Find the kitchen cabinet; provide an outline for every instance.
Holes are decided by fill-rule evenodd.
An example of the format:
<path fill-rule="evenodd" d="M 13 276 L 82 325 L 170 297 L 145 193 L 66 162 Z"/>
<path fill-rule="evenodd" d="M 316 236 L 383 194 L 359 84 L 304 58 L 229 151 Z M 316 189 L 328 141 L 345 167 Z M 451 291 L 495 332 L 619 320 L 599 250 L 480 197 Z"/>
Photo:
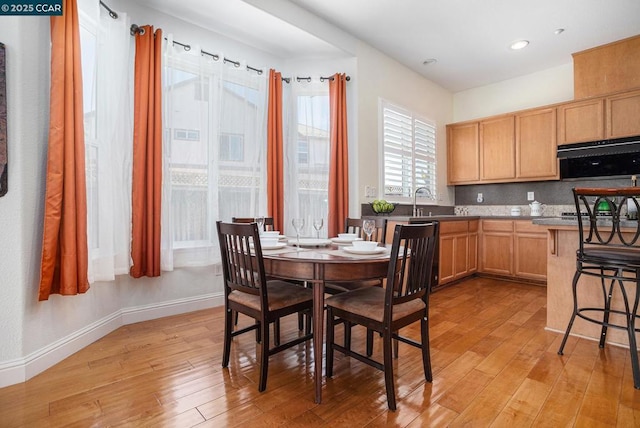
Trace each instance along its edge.
<path fill-rule="evenodd" d="M 615 92 L 632 90 L 640 88 L 640 34 L 626 39 L 620 40 L 573 54 L 574 76 L 574 99 L 580 99 L 597 96 L 601 96 Z"/>
<path fill-rule="evenodd" d="M 438 285 L 442 285 L 468 276 L 476 272 L 478 264 L 477 262 L 478 220 L 472 220 L 470 221 L 444 221 L 440 223 L 440 235 L 438 257 L 439 274 Z"/>
<path fill-rule="evenodd" d="M 481 226 L 480 251 L 481 255 L 480 272 L 505 277 L 545 282 L 546 278 L 547 237 L 546 230 L 532 224 L 530 220 L 494 220 L 482 219 Z"/>
<path fill-rule="evenodd" d="M 470 221 L 453 221 L 440 223 L 439 260 L 439 285 L 441 285 L 457 280 L 470 275 L 477 271 L 478 261 L 477 256 L 478 228 L 479 220 L 472 220 Z"/>
<path fill-rule="evenodd" d="M 567 144 L 637 136 L 640 135 L 640 91 L 633 91 L 587 100 L 562 104 L 558 106 L 558 145 Z"/>
<path fill-rule="evenodd" d="M 515 178 L 515 152 L 514 135 L 515 123 L 513 115 L 509 115 L 481 121 L 479 124 L 480 142 L 480 157 L 481 163 L 480 173 L 482 181 L 509 179 Z"/>
<path fill-rule="evenodd" d="M 607 97 L 606 100 L 606 135 L 608 139 L 636 136 L 640 135 L 640 91 L 634 91 Z"/>
<path fill-rule="evenodd" d="M 514 256 L 514 276 L 521 278 L 542 281 L 546 281 L 547 275 L 547 231 L 539 226 L 533 224 L 529 221 L 514 221 L 515 230 L 514 241 L 515 258 Z"/>
<path fill-rule="evenodd" d="M 566 103 L 558 106 L 558 145 L 582 142 L 598 141 L 605 138 L 605 133 L 604 98 L 598 98 L 583 101 Z"/>
<path fill-rule="evenodd" d="M 509 220 L 487 220 L 483 219 L 481 222 L 481 249 L 480 247 L 481 258 L 480 271 L 484 273 L 490 273 L 505 276 L 513 276 L 513 221 Z"/>
<path fill-rule="evenodd" d="M 476 122 L 459 124 L 447 125 L 448 175 L 448 184 L 477 183 L 480 178 L 479 167 L 479 124 Z"/>
<path fill-rule="evenodd" d="M 556 108 L 541 108 L 516 114 L 515 119 L 515 128 L 516 178 L 520 180 L 532 179 L 539 180 L 559 178 L 557 153 L 556 126 Z"/>

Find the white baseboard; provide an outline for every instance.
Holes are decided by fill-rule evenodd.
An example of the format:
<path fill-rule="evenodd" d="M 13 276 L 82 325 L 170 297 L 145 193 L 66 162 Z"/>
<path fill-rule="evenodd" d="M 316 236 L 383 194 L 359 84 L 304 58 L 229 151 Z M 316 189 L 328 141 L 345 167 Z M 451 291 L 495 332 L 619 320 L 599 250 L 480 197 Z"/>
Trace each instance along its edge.
<path fill-rule="evenodd" d="M 0 362 L 0 388 L 19 383 L 24 382 L 120 327 L 124 325 L 220 306 L 224 304 L 224 297 L 222 293 L 211 294 L 136 307 L 124 308 L 42 348 L 22 358 L 8 361 Z"/>

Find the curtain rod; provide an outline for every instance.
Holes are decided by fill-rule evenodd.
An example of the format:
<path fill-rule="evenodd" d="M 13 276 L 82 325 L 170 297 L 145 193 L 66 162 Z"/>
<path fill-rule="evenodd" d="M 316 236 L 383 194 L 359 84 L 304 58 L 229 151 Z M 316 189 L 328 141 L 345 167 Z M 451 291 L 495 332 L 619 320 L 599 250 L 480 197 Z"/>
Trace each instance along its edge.
<path fill-rule="evenodd" d="M 100 5 L 108 11 L 111 18 L 116 19 L 118 18 L 118 14 L 112 9 L 102 1 L 99 1 Z"/>
<path fill-rule="evenodd" d="M 136 24 L 132 24 L 130 28 L 130 34 L 133 35 L 139 33 L 143 34 L 144 30 Z M 172 44 L 181 46 L 186 51 L 191 51 L 191 45 L 182 43 L 173 39 Z M 200 52 L 202 55 L 206 55 L 212 57 L 216 61 L 220 60 L 219 55 L 208 52 L 201 49 Z M 236 68 L 241 66 L 240 61 L 235 61 L 225 57 L 223 59 L 223 63 L 229 63 L 233 64 Z M 247 69 L 255 72 L 259 75 L 263 74 L 263 70 L 246 65 Z M 168 40 L 166 36 L 164 40 Z"/>
<path fill-rule="evenodd" d="M 310 83 L 312 79 L 312 77 L 308 76 L 306 77 L 295 77 L 296 81 L 299 82 L 303 80 L 305 80 Z M 320 81 L 323 82 L 326 80 L 334 81 L 334 77 L 332 76 L 326 77 L 320 76 Z M 288 77 L 283 77 L 280 79 L 289 84 L 292 78 Z M 350 76 L 346 76 L 345 80 L 350 82 Z"/>

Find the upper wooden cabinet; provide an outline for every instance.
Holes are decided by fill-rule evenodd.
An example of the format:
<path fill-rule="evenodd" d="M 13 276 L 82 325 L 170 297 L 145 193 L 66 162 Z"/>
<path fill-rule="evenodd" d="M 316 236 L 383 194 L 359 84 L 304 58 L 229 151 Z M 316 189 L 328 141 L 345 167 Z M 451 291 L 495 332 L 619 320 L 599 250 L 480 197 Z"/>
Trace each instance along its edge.
<path fill-rule="evenodd" d="M 619 138 L 640 135 L 640 91 L 635 91 L 607 97 L 605 100 L 606 104 L 606 132 L 607 138 Z"/>
<path fill-rule="evenodd" d="M 542 108 L 519 113 L 515 117 L 515 126 L 516 178 L 522 181 L 529 179 L 534 180 L 559 179 L 556 136 L 556 108 Z"/>
<path fill-rule="evenodd" d="M 515 177 L 515 167 L 514 118 L 513 114 L 492 119 L 484 120 L 479 123 L 480 143 L 480 176 L 482 181 L 491 180 L 511 179 Z"/>
<path fill-rule="evenodd" d="M 573 143 L 595 141 L 600 140 L 605 138 L 604 98 L 597 98 L 584 101 L 567 103 L 558 106 L 558 145 Z"/>
<path fill-rule="evenodd" d="M 484 119 L 477 122 L 448 125 L 448 184 L 496 183 L 518 181 L 534 181 L 558 179 L 556 127 L 556 108 L 542 108 Z"/>
<path fill-rule="evenodd" d="M 459 184 L 476 182 L 480 179 L 479 158 L 479 125 L 476 121 L 472 123 L 447 125 L 448 169 L 448 184 Z"/>
<path fill-rule="evenodd" d="M 640 35 L 628 38 L 573 54 L 574 74 L 574 99 L 581 99 L 589 97 L 600 96 L 616 92 L 632 90 L 640 88 Z"/>
<path fill-rule="evenodd" d="M 609 96 L 576 102 L 562 104 L 558 106 L 558 145 L 635 136 L 640 135 L 640 91 L 633 91 Z"/>

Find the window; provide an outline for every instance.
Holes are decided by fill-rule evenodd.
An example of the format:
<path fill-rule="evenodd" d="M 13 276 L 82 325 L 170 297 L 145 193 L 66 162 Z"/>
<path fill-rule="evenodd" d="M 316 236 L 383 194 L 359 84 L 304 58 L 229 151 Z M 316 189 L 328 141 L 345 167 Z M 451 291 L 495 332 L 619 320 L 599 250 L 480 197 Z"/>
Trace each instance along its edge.
<path fill-rule="evenodd" d="M 382 146 L 383 154 L 383 196 L 388 199 L 399 201 L 406 200 L 413 197 L 413 192 L 420 187 L 426 187 L 430 192 L 430 196 L 425 191 L 424 196 L 436 201 L 436 129 L 435 124 L 418 116 L 414 113 L 385 101 L 381 101 Z"/>
<path fill-rule="evenodd" d="M 244 136 L 240 134 L 234 134 L 224 133 L 220 135 L 220 161 L 229 161 L 242 162 L 244 159 Z"/>
<path fill-rule="evenodd" d="M 285 223 L 285 234 L 295 234 L 290 221 L 297 217 L 305 219 L 303 234 L 310 236 L 315 233 L 312 224 L 313 218 L 322 218 L 326 220 L 328 213 L 328 187 L 330 148 L 330 129 L 329 125 L 330 109 L 327 83 L 315 82 L 293 82 L 283 88 L 283 120 L 285 129 L 284 142 L 285 158 L 284 163 Z M 325 228 L 321 233 L 327 233 Z"/>
<path fill-rule="evenodd" d="M 200 134 L 199 130 L 179 129 L 175 129 L 174 132 L 174 140 L 198 141 L 200 140 Z"/>

